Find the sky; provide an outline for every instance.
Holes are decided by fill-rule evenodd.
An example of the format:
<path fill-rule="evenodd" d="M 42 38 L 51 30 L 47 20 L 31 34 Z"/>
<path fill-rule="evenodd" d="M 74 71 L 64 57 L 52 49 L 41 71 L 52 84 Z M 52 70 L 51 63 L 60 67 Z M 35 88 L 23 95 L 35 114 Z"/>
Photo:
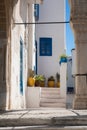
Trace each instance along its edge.
<path fill-rule="evenodd" d="M 72 30 L 69 23 L 67 24 L 66 25 L 66 51 L 67 55 L 71 55 L 71 51 L 74 47 L 75 48 L 74 38 Z M 69 21 L 70 19 L 70 7 L 68 1 L 69 0 L 66 0 L 66 21 Z"/>

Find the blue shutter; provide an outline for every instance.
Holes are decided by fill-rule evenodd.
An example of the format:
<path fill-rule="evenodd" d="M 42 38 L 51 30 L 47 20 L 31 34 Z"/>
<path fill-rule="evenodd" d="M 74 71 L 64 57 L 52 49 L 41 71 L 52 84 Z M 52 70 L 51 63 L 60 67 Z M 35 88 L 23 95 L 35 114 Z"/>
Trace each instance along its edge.
<path fill-rule="evenodd" d="M 52 56 L 52 38 L 40 38 L 39 47 L 40 56 Z"/>

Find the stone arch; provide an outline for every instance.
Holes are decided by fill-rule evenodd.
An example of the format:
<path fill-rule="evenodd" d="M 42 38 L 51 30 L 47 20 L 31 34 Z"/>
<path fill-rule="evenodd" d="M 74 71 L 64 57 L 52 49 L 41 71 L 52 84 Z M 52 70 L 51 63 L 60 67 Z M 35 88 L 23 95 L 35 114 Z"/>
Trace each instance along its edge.
<path fill-rule="evenodd" d="M 75 83 L 75 94 L 73 106 L 74 109 L 87 109 L 87 59 L 86 61 L 87 53 L 87 0 L 69 0 L 71 9 L 71 17 L 70 21 L 72 29 L 73 29 L 75 40 L 76 50 L 75 48 L 76 52 L 76 66 Z"/>

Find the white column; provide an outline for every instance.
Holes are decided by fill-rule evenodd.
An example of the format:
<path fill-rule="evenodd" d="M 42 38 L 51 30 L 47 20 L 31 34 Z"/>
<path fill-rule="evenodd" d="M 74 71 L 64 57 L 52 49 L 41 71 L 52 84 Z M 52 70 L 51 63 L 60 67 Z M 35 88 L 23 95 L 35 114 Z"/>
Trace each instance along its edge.
<path fill-rule="evenodd" d="M 87 14 L 87 1 L 85 0 L 68 0 L 70 1 L 71 9 L 71 19 L 70 17 L 72 28 L 74 33 L 76 48 L 76 66 L 75 83 L 75 95 L 73 107 L 75 109 L 87 109 L 87 59 L 86 61 L 87 57 L 87 16 L 86 18 Z"/>
<path fill-rule="evenodd" d="M 67 85 L 66 87 L 67 83 L 67 63 L 61 63 L 60 68 L 60 91 L 61 97 L 67 98 L 66 97 L 66 93 Z"/>

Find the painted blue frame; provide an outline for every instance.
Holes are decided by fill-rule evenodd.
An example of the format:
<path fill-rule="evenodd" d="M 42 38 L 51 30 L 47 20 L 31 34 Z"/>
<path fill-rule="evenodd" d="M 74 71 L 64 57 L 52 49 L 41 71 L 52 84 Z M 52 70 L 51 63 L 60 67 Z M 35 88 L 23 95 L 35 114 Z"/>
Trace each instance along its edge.
<path fill-rule="evenodd" d="M 20 38 L 20 92 L 23 96 L 23 41 L 21 37 Z"/>
<path fill-rule="evenodd" d="M 43 37 L 45 38 L 40 38 L 39 41 L 39 55 L 42 56 L 52 56 L 52 38 L 47 38 Z"/>
<path fill-rule="evenodd" d="M 38 19 L 39 21 L 39 4 L 34 4 L 34 14 L 36 22 Z"/>

